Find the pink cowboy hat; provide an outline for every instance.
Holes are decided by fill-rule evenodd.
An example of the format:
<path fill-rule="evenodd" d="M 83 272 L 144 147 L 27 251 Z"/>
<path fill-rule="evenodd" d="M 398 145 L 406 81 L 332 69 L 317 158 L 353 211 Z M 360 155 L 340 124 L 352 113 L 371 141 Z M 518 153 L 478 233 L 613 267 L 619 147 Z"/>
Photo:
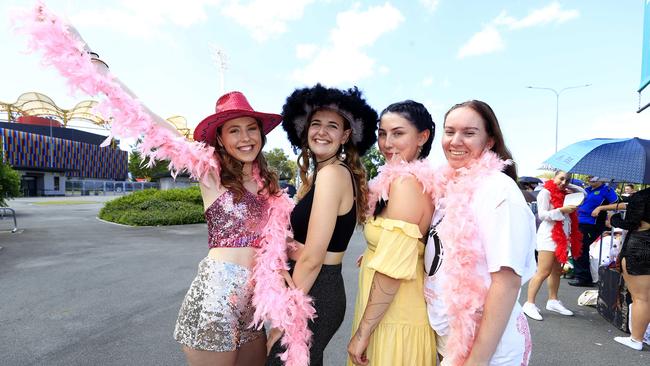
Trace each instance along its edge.
<path fill-rule="evenodd" d="M 282 119 L 281 115 L 277 114 L 257 112 L 250 105 L 243 93 L 237 91 L 233 91 L 225 94 L 218 99 L 216 104 L 215 113 L 202 120 L 197 126 L 194 131 L 193 137 L 195 141 L 200 141 L 215 146 L 217 138 L 217 128 L 221 126 L 226 122 L 233 119 L 241 117 L 251 117 L 261 122 L 263 133 L 266 135 L 278 125 Z"/>

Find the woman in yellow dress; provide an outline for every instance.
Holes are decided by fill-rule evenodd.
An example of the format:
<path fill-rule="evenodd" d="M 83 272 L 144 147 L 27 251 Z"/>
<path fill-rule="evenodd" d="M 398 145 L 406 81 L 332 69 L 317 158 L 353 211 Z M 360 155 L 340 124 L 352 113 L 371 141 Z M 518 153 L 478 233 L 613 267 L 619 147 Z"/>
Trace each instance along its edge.
<path fill-rule="evenodd" d="M 423 290 L 424 274 L 423 255 L 433 211 L 432 188 L 433 171 L 425 159 L 430 150 L 434 135 L 435 125 L 429 113 L 422 104 L 408 100 L 392 104 L 382 111 L 379 124 L 378 146 L 388 163 L 380 169 L 380 173 L 369 185 L 370 191 L 369 204 L 373 214 L 364 227 L 367 248 L 360 263 L 359 286 L 356 302 L 352 336 L 348 348 L 348 365 L 436 365 L 436 349 L 435 334 L 429 325 Z"/>

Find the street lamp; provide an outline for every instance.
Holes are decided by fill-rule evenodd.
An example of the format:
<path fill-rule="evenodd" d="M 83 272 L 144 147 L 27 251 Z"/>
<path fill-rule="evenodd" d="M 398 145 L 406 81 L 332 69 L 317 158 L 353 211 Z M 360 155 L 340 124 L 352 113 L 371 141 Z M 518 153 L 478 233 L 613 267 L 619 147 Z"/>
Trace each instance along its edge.
<path fill-rule="evenodd" d="M 552 91 L 556 96 L 556 114 L 555 135 L 555 152 L 559 151 L 558 150 L 558 133 L 559 111 L 559 98 L 561 93 L 567 90 L 572 89 L 588 87 L 593 84 L 585 84 L 581 85 L 566 87 L 557 91 L 556 89 L 545 87 L 527 86 L 526 88 Z"/>

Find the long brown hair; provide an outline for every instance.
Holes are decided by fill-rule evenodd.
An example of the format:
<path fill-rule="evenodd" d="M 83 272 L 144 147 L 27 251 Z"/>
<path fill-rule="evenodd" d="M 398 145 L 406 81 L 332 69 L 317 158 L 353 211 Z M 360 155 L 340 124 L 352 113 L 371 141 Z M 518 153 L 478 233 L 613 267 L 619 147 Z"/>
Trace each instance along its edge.
<path fill-rule="evenodd" d="M 368 190 L 365 167 L 363 165 L 357 149 L 349 140 L 339 148 L 339 156 L 343 147 L 345 148 L 345 158 L 342 162 L 350 168 L 353 177 L 355 193 L 356 194 L 355 203 L 357 211 L 357 223 L 361 224 L 365 222 L 368 208 Z M 316 159 L 311 157 L 309 147 L 308 149 L 307 134 L 308 126 L 306 126 L 301 137 L 302 143 L 301 152 L 298 157 L 297 162 L 300 172 L 301 185 L 296 196 L 300 201 L 312 187 L 316 177 Z M 344 118 L 345 130 L 350 128 L 348 123 Z M 313 174 L 308 174 L 311 166 L 313 169 Z"/>
<path fill-rule="evenodd" d="M 235 201 L 240 201 L 245 193 L 246 189 L 243 184 L 243 163 L 231 156 L 219 142 L 216 143 L 215 155 L 220 165 L 221 170 L 220 175 L 221 184 L 226 188 L 234 193 Z M 266 142 L 266 137 L 263 131 L 261 123 L 257 120 L 257 124 L 262 138 L 262 145 L 259 153 L 253 163 L 253 173 L 257 168 L 262 182 L 262 186 L 257 193 L 260 194 L 279 195 L 281 191 L 279 186 L 277 174 L 268 168 L 268 165 L 263 155 L 262 150 Z M 221 135 L 222 127 L 217 128 L 217 136 Z"/>
<path fill-rule="evenodd" d="M 477 100 L 470 100 L 465 102 L 457 104 L 450 108 L 444 116 L 445 122 L 449 113 L 456 109 L 466 107 L 471 109 L 480 115 L 487 133 L 493 139 L 494 144 L 490 150 L 496 153 L 501 159 L 505 160 L 510 159 L 514 163 L 504 168 L 504 173 L 517 182 L 517 173 L 516 164 L 509 149 L 506 147 L 503 135 L 499 125 L 497 117 L 491 107 L 485 102 Z"/>

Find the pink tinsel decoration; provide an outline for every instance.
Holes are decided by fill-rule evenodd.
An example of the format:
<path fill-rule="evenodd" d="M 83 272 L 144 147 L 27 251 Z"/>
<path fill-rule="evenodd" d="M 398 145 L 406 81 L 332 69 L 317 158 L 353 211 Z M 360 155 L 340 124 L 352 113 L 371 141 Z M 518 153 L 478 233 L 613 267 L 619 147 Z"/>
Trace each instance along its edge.
<path fill-rule="evenodd" d="M 97 113 L 111 118 L 111 134 L 104 143 L 109 143 L 112 136 L 139 138 L 143 137 L 140 149 L 143 155 L 150 158 L 150 166 L 157 160 L 170 160 L 169 168 L 174 176 L 180 171 L 187 171 L 195 178 L 200 179 L 209 173 L 219 174 L 219 166 L 214 156 L 214 148 L 198 142 L 191 142 L 156 124 L 140 103 L 123 90 L 110 74 L 99 73 L 84 50 L 84 45 L 55 14 L 49 12 L 40 1 L 32 10 L 21 15 L 23 22 L 20 30 L 29 36 L 29 50 L 40 50 L 43 54 L 43 65 L 53 65 L 67 80 L 71 90 L 78 89 L 90 95 L 104 94 L 106 98 L 95 108 Z M 255 312 L 254 323 L 261 327 L 264 321 L 270 321 L 271 325 L 286 331 L 281 343 L 288 348 L 282 357 L 288 366 L 301 366 L 309 364 L 309 348 L 312 337 L 306 323 L 316 315 L 310 298 L 300 290 L 287 289 L 278 270 L 287 269 L 286 238 L 289 233 L 286 225 L 294 203 L 285 195 L 269 196 L 269 220 L 263 231 L 263 246 L 257 253 L 255 266 L 253 270 L 255 279 L 254 296 Z M 259 167 L 254 166 L 254 177 L 260 182 Z"/>
<path fill-rule="evenodd" d="M 442 168 L 437 178 L 438 190 L 445 205 L 445 215 L 437 229 L 440 239 L 444 243 L 445 257 L 445 269 L 449 274 L 444 284 L 442 297 L 447 308 L 450 329 L 447 344 L 451 345 L 445 358 L 449 365 L 455 366 L 463 365 L 471 350 L 482 315 L 482 311 L 488 290 L 486 281 L 489 277 L 486 259 L 478 227 L 478 222 L 471 208 L 475 188 L 481 185 L 485 177 L 500 171 L 512 161 L 504 161 L 491 151 L 486 151 L 480 158 L 467 168 L 454 169 L 447 165 Z"/>

